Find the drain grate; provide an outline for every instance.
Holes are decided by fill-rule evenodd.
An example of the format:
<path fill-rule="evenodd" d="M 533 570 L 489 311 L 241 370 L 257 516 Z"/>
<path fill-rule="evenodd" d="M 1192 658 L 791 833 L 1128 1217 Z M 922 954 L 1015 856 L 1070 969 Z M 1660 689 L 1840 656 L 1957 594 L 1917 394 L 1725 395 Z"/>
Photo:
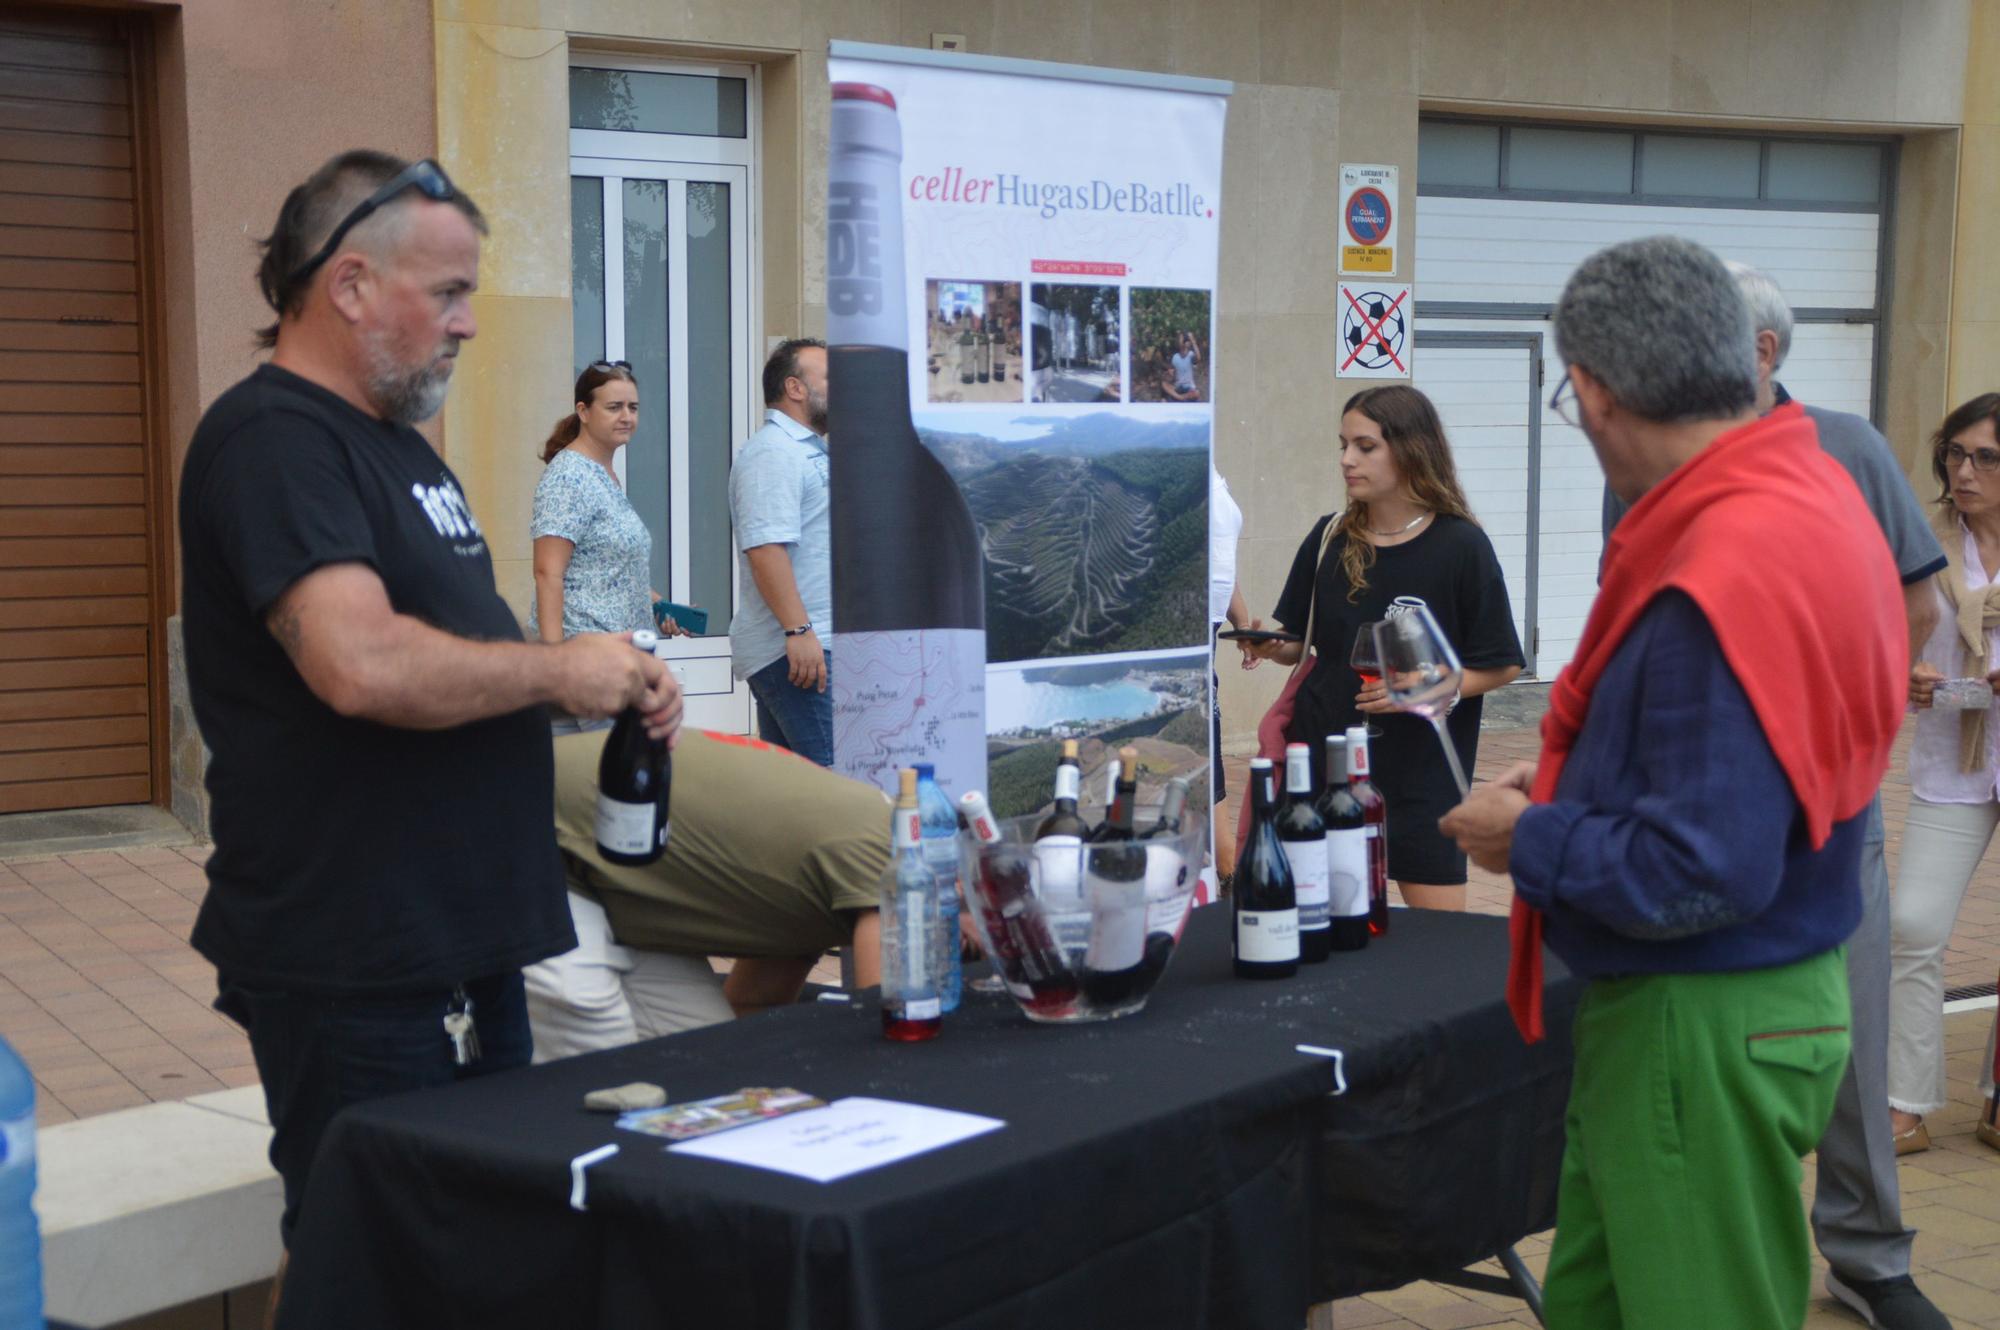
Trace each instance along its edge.
<path fill-rule="evenodd" d="M 1990 997 L 2000 994 L 2000 986 L 1990 982 L 1949 989 L 1944 994 L 1944 1001 L 1949 1002 L 1975 998 Z"/>

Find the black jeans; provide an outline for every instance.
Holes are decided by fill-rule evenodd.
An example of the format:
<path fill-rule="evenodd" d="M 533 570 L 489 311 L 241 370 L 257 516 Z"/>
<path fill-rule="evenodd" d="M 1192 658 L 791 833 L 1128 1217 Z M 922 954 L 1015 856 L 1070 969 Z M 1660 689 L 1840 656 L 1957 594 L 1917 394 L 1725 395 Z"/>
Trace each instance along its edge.
<path fill-rule="evenodd" d="M 528 1065 L 532 1049 L 522 976 L 518 972 L 466 982 L 482 1056 L 466 1068 L 457 1066 L 442 1022 L 454 994 L 448 989 L 416 994 L 337 996 L 245 987 L 221 975 L 215 1007 L 247 1028 L 274 1132 L 268 1156 L 283 1182 L 285 1204 L 280 1233 L 289 1249 L 319 1141 L 335 1114 L 348 1104 Z"/>

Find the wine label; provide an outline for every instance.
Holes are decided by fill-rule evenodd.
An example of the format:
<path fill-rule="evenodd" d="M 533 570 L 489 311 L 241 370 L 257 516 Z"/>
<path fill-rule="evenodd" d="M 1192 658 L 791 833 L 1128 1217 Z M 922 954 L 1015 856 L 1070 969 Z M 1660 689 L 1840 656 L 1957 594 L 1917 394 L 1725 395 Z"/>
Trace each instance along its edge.
<path fill-rule="evenodd" d="M 1147 905 L 1144 881 L 1116 882 L 1092 876 L 1088 888 L 1092 906 L 1089 917 L 1085 961 L 1086 968 L 1101 972 L 1123 971 L 1137 966 L 1143 958 L 1147 924 Z"/>
<path fill-rule="evenodd" d="M 1049 836 L 1036 842 L 1037 890 L 1044 905 L 1044 913 L 1057 944 L 1067 957 L 1073 958 L 1087 947 L 1090 929 L 1090 913 L 1084 896 L 1081 866 L 1081 839 L 1073 836 Z"/>
<path fill-rule="evenodd" d="M 1239 959 L 1251 962 L 1274 962 L 1297 961 L 1300 955 L 1298 933 L 1298 910 L 1294 909 L 1258 912 L 1238 910 L 1235 921 L 1236 954 Z"/>
<path fill-rule="evenodd" d="M 1328 837 L 1315 841 L 1281 841 L 1293 874 L 1300 929 L 1305 931 L 1329 927 L 1330 899 Z"/>
<path fill-rule="evenodd" d="M 608 851 L 629 855 L 647 855 L 666 844 L 669 824 L 661 820 L 656 828 L 657 806 L 652 803 L 628 803 L 613 799 L 600 793 L 596 805 L 595 837 L 598 844 Z"/>
<path fill-rule="evenodd" d="M 1184 857 L 1170 846 L 1148 843 L 1147 848 L 1146 892 L 1147 902 L 1147 933 L 1163 933 L 1177 938 L 1185 921 L 1191 892 L 1187 886 L 1188 866 Z"/>
<path fill-rule="evenodd" d="M 1360 828 L 1330 831 L 1325 838 L 1330 916 L 1341 918 L 1363 916 L 1368 912 L 1369 855 L 1367 830 Z"/>

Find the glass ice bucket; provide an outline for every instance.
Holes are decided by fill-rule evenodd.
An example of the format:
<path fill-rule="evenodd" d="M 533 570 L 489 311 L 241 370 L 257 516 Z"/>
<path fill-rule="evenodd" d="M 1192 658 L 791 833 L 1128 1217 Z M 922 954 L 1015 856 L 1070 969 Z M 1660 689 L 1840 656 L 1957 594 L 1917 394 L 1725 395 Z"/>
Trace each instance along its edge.
<path fill-rule="evenodd" d="M 1198 822 L 1177 836 L 1100 844 L 1033 840 L 1038 817 L 995 819 L 1002 840 L 989 845 L 961 836 L 961 863 L 968 907 L 989 961 L 1022 1011 L 1036 1022 L 1061 1023 L 1109 1019 L 1141 1011 L 1176 950 L 1200 879 L 1207 829 Z"/>

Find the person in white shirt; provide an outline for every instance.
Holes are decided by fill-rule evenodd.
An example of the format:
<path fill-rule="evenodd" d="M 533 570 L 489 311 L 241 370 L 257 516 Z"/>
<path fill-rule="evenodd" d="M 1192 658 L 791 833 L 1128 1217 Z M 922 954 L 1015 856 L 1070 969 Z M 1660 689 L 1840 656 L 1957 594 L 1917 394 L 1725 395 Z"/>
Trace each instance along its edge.
<path fill-rule="evenodd" d="M 1226 621 L 1232 629 L 1243 627 L 1251 618 L 1236 582 L 1237 543 L 1244 523 L 1243 515 L 1224 479 L 1211 463 L 1209 507 L 1209 616 L 1212 632 Z M 1218 675 L 1215 671 L 1212 640 L 1211 657 L 1212 728 L 1211 733 L 1212 778 L 1212 804 L 1219 807 L 1227 795 L 1223 767 Z M 1219 878 L 1233 875 L 1236 852 L 1235 820 L 1225 815 L 1212 818 L 1214 828 L 1215 870 Z"/>

